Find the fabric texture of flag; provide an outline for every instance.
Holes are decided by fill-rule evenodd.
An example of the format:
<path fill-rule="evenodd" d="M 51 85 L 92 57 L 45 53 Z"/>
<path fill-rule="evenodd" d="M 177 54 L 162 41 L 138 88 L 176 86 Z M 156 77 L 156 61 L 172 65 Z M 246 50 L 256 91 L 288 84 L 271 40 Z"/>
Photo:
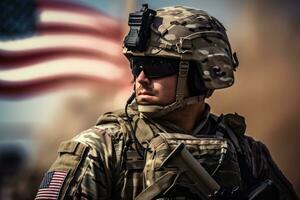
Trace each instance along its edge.
<path fill-rule="evenodd" d="M 35 200 L 39 200 L 43 199 L 54 200 L 58 199 L 58 196 L 62 185 L 67 175 L 67 172 L 63 171 L 52 171 L 45 174 L 43 179 L 39 187 Z"/>
<path fill-rule="evenodd" d="M 126 59 L 122 57 L 122 24 L 117 20 L 104 14 L 97 10 L 82 4 L 77 3 L 73 1 L 55 0 L 26 0 L 22 1 L 12 0 L 3 0 L 0 4 L 0 9 L 6 11 L 0 14 L 0 18 L 3 22 L 0 26 L 0 97 L 5 98 L 24 97 L 42 93 L 62 86 L 75 85 L 94 86 L 106 88 L 110 85 L 128 86 L 130 84 L 128 80 L 129 78 Z"/>

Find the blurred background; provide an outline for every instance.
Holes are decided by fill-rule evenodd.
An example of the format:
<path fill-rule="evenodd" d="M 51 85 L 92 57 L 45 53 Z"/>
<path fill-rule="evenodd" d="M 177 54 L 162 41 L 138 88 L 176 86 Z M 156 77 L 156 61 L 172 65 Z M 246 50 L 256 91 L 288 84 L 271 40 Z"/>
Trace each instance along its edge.
<path fill-rule="evenodd" d="M 140 8 L 143 3 L 148 3 L 150 8 L 156 8 L 175 5 L 184 5 L 205 10 L 220 20 L 227 29 L 233 50 L 237 52 L 240 64 L 235 75 L 236 81 L 233 87 L 218 91 L 208 100 L 215 114 L 235 112 L 246 117 L 248 135 L 264 142 L 272 153 L 273 158 L 293 185 L 299 196 L 300 192 L 300 166 L 299 151 L 300 127 L 299 84 L 300 70 L 298 66 L 300 47 L 300 1 L 296 0 L 281 1 L 277 0 L 257 0 L 247 1 L 229 0 L 225 1 L 211 0 L 175 0 L 169 1 L 153 0 L 149 1 L 119 0 L 36 0 L 1 0 L 0 5 L 0 157 L 0 199 L 33 199 L 43 175 L 55 159 L 59 143 L 94 125 L 99 115 L 107 111 L 122 108 L 131 92 L 131 78 L 126 60 L 122 55 L 122 40 L 127 31 L 127 21 L 128 13 Z"/>

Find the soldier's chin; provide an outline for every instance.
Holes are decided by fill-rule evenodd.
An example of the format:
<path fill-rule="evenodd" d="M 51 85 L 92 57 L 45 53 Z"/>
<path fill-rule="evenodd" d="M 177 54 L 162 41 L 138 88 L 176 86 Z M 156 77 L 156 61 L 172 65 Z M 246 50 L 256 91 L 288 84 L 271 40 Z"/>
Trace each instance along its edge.
<path fill-rule="evenodd" d="M 137 104 L 140 105 L 151 105 L 156 104 L 154 102 L 145 100 L 144 100 L 137 101 Z"/>
<path fill-rule="evenodd" d="M 142 105 L 151 105 L 156 104 L 156 102 L 150 98 L 137 98 L 137 104 Z"/>

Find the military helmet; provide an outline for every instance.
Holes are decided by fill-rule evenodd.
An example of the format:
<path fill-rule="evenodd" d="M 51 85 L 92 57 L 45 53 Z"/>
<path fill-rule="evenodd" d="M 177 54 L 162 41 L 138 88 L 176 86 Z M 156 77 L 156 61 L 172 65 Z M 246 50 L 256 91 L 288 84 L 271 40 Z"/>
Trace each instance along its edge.
<path fill-rule="evenodd" d="M 130 30 L 124 41 L 123 53 L 130 61 L 134 58 L 152 57 L 156 57 L 164 59 L 174 59 L 179 60 L 179 67 L 175 102 L 167 106 L 149 105 L 138 105 L 139 109 L 142 113 L 151 115 L 160 116 L 168 113 L 173 110 L 198 101 L 202 97 L 207 97 L 211 94 L 213 90 L 229 87 L 234 83 L 234 76 L 233 72 L 239 64 L 235 53 L 232 53 L 231 47 L 224 26 L 215 18 L 204 11 L 182 6 L 167 7 L 159 9 L 156 11 L 149 9 L 147 5 L 143 5 L 142 10 L 129 14 L 129 22 Z M 186 84 L 193 87 L 197 92 L 188 97 L 185 97 L 186 91 Z M 193 82 L 191 85 L 191 78 Z"/>

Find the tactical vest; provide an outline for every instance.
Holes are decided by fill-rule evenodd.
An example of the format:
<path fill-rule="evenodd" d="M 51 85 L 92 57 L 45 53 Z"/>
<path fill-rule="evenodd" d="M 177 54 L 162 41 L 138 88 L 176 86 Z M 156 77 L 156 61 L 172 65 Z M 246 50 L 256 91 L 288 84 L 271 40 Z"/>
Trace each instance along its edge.
<path fill-rule="evenodd" d="M 146 162 L 144 170 L 144 183 L 147 188 L 151 188 L 153 185 L 158 184 L 158 180 L 167 173 L 170 169 L 167 168 L 163 170 L 160 167 L 162 163 L 177 146 L 181 143 L 185 144 L 188 150 L 193 156 L 206 170 L 210 174 L 214 174 L 214 178 L 222 187 L 231 188 L 242 185 L 241 184 L 240 170 L 234 148 L 230 141 L 221 137 L 211 136 L 213 137 L 204 136 L 206 137 L 195 137 L 190 135 L 178 133 L 159 133 L 159 136 L 152 139 L 147 150 Z M 185 178 L 184 174 L 180 176 L 176 168 L 174 171 L 178 176 L 174 176 L 176 180 L 170 179 L 170 183 L 165 183 L 165 188 L 160 185 L 160 190 L 166 194 L 163 196 L 174 197 L 183 197 L 190 196 L 191 200 L 195 194 L 189 194 L 189 182 Z M 170 192 L 165 192 L 162 190 L 167 190 Z"/>
<path fill-rule="evenodd" d="M 133 120 L 131 122 L 134 127 L 136 136 L 139 142 L 145 150 L 145 158 L 141 158 L 137 153 L 135 146 L 130 146 L 125 149 L 124 178 L 124 182 L 122 194 L 122 199 L 133 199 L 142 193 L 145 189 L 153 186 L 155 182 L 168 172 L 160 169 L 160 165 L 175 147 L 180 143 L 184 143 L 189 151 L 210 174 L 213 174 L 213 177 L 219 185 L 225 188 L 232 188 L 238 186 L 242 186 L 242 179 L 240 170 L 235 142 L 229 139 L 223 137 L 222 130 L 227 128 L 223 125 L 216 129 L 219 136 L 214 134 L 197 137 L 180 133 L 170 133 L 164 132 L 154 124 L 150 123 L 139 117 L 138 113 L 131 112 L 130 114 Z M 160 187 L 162 191 L 165 195 L 162 199 L 195 199 L 188 189 L 188 184 L 183 177 L 178 178 L 176 181 L 172 178 L 166 182 L 170 181 L 167 188 Z M 128 120 L 122 111 L 102 116 L 97 124 L 110 123 L 120 123 L 122 127 L 126 126 L 127 130 L 124 134 L 129 134 Z M 167 193 L 162 190 L 167 190 Z"/>

